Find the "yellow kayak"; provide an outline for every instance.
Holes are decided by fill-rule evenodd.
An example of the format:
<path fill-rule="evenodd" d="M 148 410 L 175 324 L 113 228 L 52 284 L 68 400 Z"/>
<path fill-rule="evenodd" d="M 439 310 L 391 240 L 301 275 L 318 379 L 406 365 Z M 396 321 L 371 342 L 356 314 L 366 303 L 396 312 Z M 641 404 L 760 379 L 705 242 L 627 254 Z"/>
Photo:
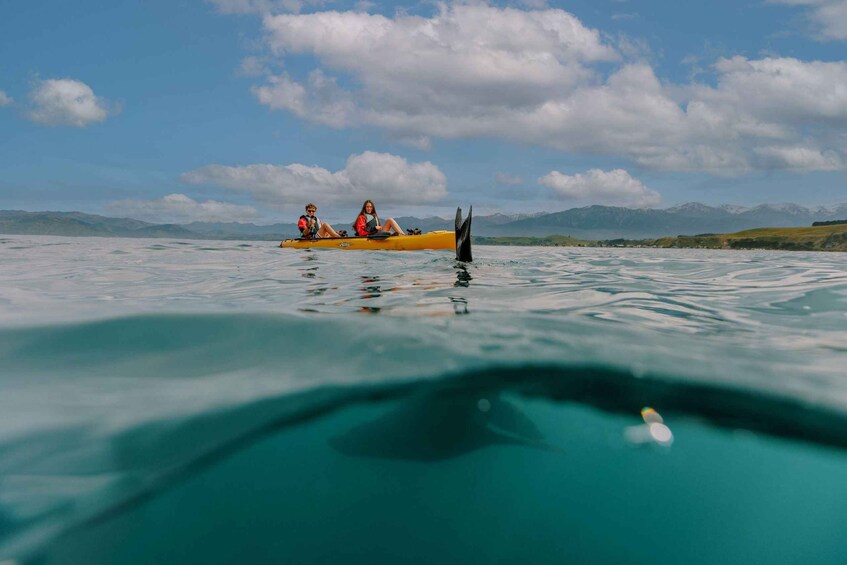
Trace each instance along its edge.
<path fill-rule="evenodd" d="M 456 239 L 454 231 L 430 231 L 419 235 L 395 235 L 387 236 L 379 233 L 373 236 L 311 239 L 287 239 L 280 242 L 280 247 L 285 248 L 303 249 L 320 248 L 363 250 L 428 250 L 447 249 L 452 250 L 456 248 Z"/>

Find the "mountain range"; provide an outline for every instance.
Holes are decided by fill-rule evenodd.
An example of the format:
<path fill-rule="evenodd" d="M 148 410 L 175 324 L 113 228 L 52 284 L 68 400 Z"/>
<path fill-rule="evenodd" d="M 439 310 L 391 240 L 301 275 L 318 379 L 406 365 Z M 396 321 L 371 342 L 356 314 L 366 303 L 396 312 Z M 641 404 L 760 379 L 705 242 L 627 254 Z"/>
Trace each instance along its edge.
<path fill-rule="evenodd" d="M 479 236 L 544 236 L 554 234 L 568 235 L 579 239 L 654 238 L 666 236 L 723 233 L 763 227 L 788 227 L 809 226 L 815 221 L 847 220 L 847 203 L 831 207 L 809 208 L 794 204 L 765 204 L 753 207 L 744 207 L 731 205 L 711 206 L 698 203 L 689 203 L 665 209 L 635 209 L 597 205 L 551 213 L 475 216 L 473 220 L 473 234 Z M 197 222 L 182 224 L 156 224 L 128 218 L 116 218 L 76 212 L 46 212 L 0 211 L 0 234 L 125 237 L 163 237 L 189 239 L 280 240 L 298 235 L 295 223 L 280 223 L 269 225 L 258 225 L 249 223 Z M 416 227 L 424 231 L 453 229 L 453 219 L 434 218 L 397 217 L 398 224 L 407 228 Z"/>

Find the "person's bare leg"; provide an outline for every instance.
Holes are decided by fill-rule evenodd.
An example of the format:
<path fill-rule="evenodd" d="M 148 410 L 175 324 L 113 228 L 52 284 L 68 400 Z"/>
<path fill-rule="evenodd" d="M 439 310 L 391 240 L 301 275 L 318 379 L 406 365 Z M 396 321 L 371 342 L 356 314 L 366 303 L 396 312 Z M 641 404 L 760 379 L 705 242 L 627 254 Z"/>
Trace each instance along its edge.
<path fill-rule="evenodd" d="M 330 224 L 324 223 L 320 227 L 318 234 L 323 237 L 327 237 L 328 236 L 337 238 L 341 236 L 334 230 Z"/>
<path fill-rule="evenodd" d="M 383 225 L 381 231 L 389 231 L 393 229 L 396 235 L 405 235 L 403 231 L 398 224 L 393 218 L 389 218 Z"/>

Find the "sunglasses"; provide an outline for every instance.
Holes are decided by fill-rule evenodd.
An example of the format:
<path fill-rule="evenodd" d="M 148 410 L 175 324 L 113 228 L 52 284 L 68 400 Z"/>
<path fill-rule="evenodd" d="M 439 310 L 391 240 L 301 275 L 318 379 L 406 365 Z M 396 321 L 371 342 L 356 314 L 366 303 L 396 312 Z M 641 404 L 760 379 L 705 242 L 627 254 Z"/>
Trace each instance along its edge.
<path fill-rule="evenodd" d="M 308 209 L 307 212 L 312 213 L 316 212 L 316 209 Z"/>

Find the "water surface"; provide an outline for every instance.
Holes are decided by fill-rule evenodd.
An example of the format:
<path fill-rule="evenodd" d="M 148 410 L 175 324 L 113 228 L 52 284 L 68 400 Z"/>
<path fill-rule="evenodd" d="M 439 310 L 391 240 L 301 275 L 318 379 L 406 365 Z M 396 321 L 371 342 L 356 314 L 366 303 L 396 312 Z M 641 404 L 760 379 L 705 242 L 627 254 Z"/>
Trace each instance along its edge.
<path fill-rule="evenodd" d="M 847 514 L 847 451 L 847 258 L 840 254 L 689 250 L 476 247 L 474 264 L 462 265 L 446 252 L 285 251 L 266 243 L 1 236 L 0 249 L 0 558 L 47 563 L 252 562 L 453 562 L 776 563 L 837 562 L 847 549 L 840 532 Z M 656 408 L 665 428 L 646 412 L 644 406 Z"/>

